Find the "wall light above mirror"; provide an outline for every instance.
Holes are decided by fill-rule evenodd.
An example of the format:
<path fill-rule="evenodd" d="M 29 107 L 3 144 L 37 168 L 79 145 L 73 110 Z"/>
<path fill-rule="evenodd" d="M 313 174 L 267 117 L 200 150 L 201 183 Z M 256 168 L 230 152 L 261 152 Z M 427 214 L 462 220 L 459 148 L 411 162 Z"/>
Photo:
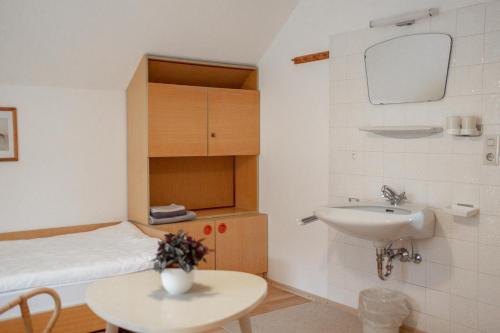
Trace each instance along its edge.
<path fill-rule="evenodd" d="M 365 54 L 365 62 L 369 99 L 372 104 L 390 104 L 435 101 L 444 98 L 448 73 L 452 42 L 451 38 L 448 34 L 434 33 L 425 33 L 399 37 L 378 43 L 366 49 Z"/>

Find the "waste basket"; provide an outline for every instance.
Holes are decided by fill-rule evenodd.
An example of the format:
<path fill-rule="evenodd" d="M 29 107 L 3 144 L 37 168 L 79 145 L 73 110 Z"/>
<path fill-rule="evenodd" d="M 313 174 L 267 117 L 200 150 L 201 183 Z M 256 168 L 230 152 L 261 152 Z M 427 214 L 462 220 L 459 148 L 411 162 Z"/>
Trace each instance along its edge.
<path fill-rule="evenodd" d="M 410 311 L 406 296 L 402 293 L 388 289 L 378 288 L 369 288 L 361 291 L 359 295 L 359 313 L 363 326 L 363 333 L 398 333 L 404 319 L 409 315 Z"/>

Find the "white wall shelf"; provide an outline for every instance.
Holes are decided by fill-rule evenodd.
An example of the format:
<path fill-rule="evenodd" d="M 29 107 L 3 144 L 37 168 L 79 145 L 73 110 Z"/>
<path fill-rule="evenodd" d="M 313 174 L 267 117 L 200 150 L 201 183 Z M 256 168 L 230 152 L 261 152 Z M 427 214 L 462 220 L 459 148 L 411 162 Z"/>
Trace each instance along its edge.
<path fill-rule="evenodd" d="M 378 126 L 374 127 L 362 127 L 358 130 L 376 134 L 389 137 L 400 138 L 416 138 L 428 136 L 439 133 L 443 132 L 443 127 L 425 126 Z"/>

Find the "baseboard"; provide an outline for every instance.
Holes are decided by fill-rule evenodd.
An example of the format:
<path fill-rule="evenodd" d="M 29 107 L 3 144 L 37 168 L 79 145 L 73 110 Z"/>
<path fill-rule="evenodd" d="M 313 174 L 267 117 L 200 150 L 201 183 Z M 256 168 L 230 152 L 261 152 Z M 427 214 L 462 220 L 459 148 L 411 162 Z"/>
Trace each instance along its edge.
<path fill-rule="evenodd" d="M 358 316 L 358 310 L 354 308 L 350 307 L 346 305 L 334 302 L 326 298 L 310 293 L 270 279 L 266 279 L 271 286 L 307 299 L 312 301 L 330 305 L 342 311 L 350 313 Z M 400 329 L 400 333 L 426 333 L 426 332 L 418 330 L 415 328 L 404 326 Z"/>

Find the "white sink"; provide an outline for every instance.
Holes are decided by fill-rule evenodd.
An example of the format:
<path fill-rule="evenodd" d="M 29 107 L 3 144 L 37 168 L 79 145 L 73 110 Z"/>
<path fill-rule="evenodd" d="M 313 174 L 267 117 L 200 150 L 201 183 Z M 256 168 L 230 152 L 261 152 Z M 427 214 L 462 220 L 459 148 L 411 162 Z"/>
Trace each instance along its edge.
<path fill-rule="evenodd" d="M 368 240 L 379 242 L 386 242 L 402 239 L 423 239 L 433 237 L 435 226 L 435 217 L 433 212 L 424 206 L 409 204 L 405 204 L 395 207 L 385 203 L 375 203 L 371 202 L 365 203 L 359 202 L 359 203 L 342 206 L 328 207 L 319 207 L 314 213 L 316 217 L 336 229 L 349 235 Z"/>

